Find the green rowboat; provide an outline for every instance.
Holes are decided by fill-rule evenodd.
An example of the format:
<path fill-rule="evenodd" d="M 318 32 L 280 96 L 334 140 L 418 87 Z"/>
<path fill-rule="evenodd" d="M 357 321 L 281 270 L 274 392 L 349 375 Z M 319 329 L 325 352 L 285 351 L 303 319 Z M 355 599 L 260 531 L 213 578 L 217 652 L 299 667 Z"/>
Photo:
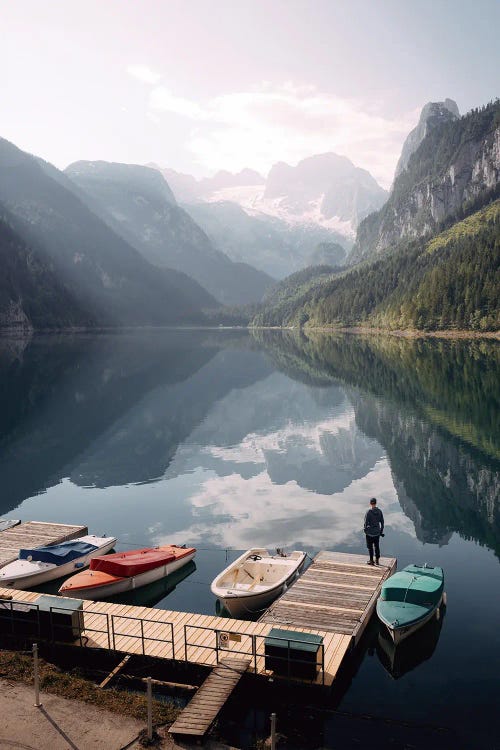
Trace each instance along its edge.
<path fill-rule="evenodd" d="M 401 571 L 394 574 L 383 583 L 380 597 L 377 603 L 377 614 L 379 618 L 386 626 L 395 644 L 403 640 L 420 628 L 433 617 L 440 618 L 440 604 L 444 599 L 444 574 L 442 568 L 414 564 L 406 567 Z"/>

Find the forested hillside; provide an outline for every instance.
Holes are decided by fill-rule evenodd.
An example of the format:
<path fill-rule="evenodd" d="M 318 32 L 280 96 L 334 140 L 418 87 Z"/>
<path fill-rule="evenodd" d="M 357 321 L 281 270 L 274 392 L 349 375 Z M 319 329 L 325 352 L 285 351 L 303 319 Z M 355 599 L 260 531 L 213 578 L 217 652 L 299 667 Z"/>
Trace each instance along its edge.
<path fill-rule="evenodd" d="M 49 258 L 42 253 L 35 251 L 25 243 L 13 228 L 5 211 L 0 211 L 0 328 L 19 329 L 85 326 L 95 324 L 95 320 L 79 303 L 58 277 Z"/>
<path fill-rule="evenodd" d="M 293 295 L 282 301 L 271 298 L 254 319 L 254 325 L 275 326 L 301 325 L 316 326 L 354 326 L 361 325 L 399 329 L 439 330 L 448 328 L 482 330 L 498 330 L 500 326 L 500 312 L 498 302 L 500 295 L 500 199 L 429 239 L 415 240 L 369 264 L 362 265 L 332 277 L 321 278 L 312 287 L 309 279 L 295 287 Z"/>

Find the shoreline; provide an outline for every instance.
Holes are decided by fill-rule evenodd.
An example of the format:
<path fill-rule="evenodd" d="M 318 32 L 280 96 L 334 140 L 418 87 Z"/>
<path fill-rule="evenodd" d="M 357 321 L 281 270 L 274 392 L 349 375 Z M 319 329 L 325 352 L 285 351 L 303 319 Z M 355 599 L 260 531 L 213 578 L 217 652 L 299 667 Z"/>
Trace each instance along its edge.
<path fill-rule="evenodd" d="M 344 327 L 326 326 L 311 327 L 283 326 L 242 326 L 238 325 L 230 326 L 219 325 L 214 326 L 127 326 L 86 328 L 82 327 L 31 329 L 0 328 L 0 340 L 29 340 L 35 337 L 44 336 L 73 335 L 94 335 L 143 332 L 178 331 L 281 331 L 293 331 L 305 334 L 318 332 L 332 334 L 369 335 L 384 335 L 410 339 L 431 338 L 456 339 L 479 339 L 500 340 L 500 330 L 492 331 L 479 331 L 467 329 L 459 330 L 448 329 L 427 331 L 415 329 L 389 329 L 361 326 Z"/>

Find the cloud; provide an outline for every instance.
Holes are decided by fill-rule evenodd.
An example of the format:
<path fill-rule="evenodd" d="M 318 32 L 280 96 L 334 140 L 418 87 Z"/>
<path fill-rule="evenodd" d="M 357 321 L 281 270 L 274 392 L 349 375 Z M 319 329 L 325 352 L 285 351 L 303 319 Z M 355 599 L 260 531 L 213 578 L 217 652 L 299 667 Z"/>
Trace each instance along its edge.
<path fill-rule="evenodd" d="M 152 70 L 149 66 L 142 64 L 138 64 L 134 65 L 129 65 L 126 70 L 129 75 L 146 84 L 153 85 L 158 84 L 162 76 L 158 73 Z"/>
<path fill-rule="evenodd" d="M 170 113 L 191 120 L 192 127 L 187 132 L 186 146 L 194 156 L 198 164 L 208 170 L 226 169 L 236 171 L 246 166 L 265 172 L 278 160 L 294 164 L 310 155 L 332 151 L 349 157 L 356 165 L 366 168 L 386 187 L 390 184 L 403 141 L 419 115 L 413 111 L 397 117 L 384 116 L 376 102 L 341 98 L 311 86 L 300 86 L 287 82 L 278 87 L 265 82 L 252 90 L 219 95 L 200 102 L 177 96 L 164 86 L 154 87 L 150 93 L 149 106 L 151 111 L 158 113 Z"/>

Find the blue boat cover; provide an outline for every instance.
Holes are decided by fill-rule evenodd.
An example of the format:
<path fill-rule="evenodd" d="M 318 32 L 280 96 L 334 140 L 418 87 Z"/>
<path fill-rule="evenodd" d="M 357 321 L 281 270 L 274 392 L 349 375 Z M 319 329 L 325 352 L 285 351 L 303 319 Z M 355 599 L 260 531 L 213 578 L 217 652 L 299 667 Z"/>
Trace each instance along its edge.
<path fill-rule="evenodd" d="M 73 560 L 86 555 L 99 548 L 97 546 L 89 543 L 78 541 L 68 541 L 60 544 L 48 546 L 43 546 L 31 549 L 21 549 L 19 553 L 19 559 L 26 560 L 31 556 L 31 560 L 36 561 L 54 564 L 58 566 L 65 564 Z"/>

